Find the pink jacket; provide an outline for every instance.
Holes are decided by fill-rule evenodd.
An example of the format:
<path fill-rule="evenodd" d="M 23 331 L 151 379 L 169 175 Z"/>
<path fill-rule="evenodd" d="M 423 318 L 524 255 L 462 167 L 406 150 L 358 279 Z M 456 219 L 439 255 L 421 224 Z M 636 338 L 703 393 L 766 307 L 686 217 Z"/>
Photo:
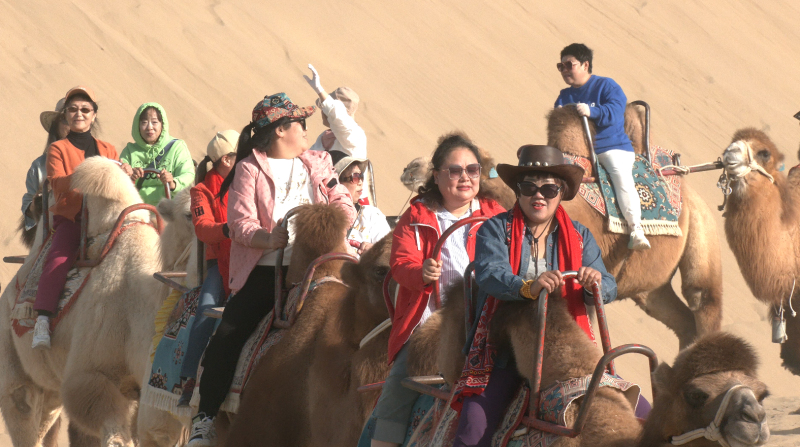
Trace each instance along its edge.
<path fill-rule="evenodd" d="M 264 250 L 251 247 L 250 243 L 256 231 L 260 229 L 271 231 L 277 223 L 272 214 L 274 203 L 274 185 L 267 155 L 258 151 L 253 151 L 249 156 L 237 164 L 233 181 L 228 192 L 228 218 L 229 232 L 232 242 L 230 255 L 230 289 L 235 292 L 242 288 L 251 272 L 263 255 Z M 327 186 L 331 180 L 337 178 L 328 152 L 314 151 L 307 151 L 298 157 L 309 170 L 309 177 L 314 187 L 313 203 L 326 203 L 338 205 L 348 214 L 351 225 L 356 216 L 356 212 L 349 191 L 342 185 L 337 182 L 331 187 Z"/>

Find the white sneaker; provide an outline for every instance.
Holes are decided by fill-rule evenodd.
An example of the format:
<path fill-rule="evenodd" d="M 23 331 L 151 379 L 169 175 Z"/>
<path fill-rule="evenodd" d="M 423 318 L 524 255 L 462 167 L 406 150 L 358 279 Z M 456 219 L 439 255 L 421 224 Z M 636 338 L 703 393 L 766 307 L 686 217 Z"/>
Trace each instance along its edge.
<path fill-rule="evenodd" d="M 32 349 L 50 349 L 51 345 L 50 334 L 49 321 L 45 319 L 37 319 L 34 327 L 33 334 Z"/>
<path fill-rule="evenodd" d="M 640 225 L 636 225 L 630 235 L 630 239 L 629 241 L 628 248 L 632 250 L 643 250 L 650 249 L 651 246 L 643 231 L 642 227 Z"/>
<path fill-rule="evenodd" d="M 200 412 L 192 420 L 193 422 L 189 441 L 186 446 L 189 447 L 212 447 L 217 445 L 217 439 L 214 421 L 215 418 L 206 416 L 205 413 Z"/>

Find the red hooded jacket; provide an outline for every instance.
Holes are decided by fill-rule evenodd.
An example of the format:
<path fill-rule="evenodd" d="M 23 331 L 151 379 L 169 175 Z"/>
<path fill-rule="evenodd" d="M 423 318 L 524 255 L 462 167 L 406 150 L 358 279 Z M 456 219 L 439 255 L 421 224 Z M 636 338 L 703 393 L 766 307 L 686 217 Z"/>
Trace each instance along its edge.
<path fill-rule="evenodd" d="M 205 244 L 205 260 L 216 259 L 223 281 L 226 297 L 230 295 L 231 291 L 229 287 L 229 272 L 231 240 L 223 234 L 223 227 L 227 221 L 227 194 L 222 198 L 217 198 L 222 183 L 224 179 L 216 170 L 212 169 L 207 173 L 203 182 L 191 188 L 190 192 L 191 198 L 192 220 L 194 225 L 197 238 Z"/>
<path fill-rule="evenodd" d="M 433 250 L 441 234 L 438 221 L 435 212 L 428 208 L 418 196 L 411 201 L 411 207 L 402 215 L 393 233 L 393 240 L 390 259 L 392 277 L 399 284 L 399 288 L 389 341 L 389 362 L 392 362 L 397 354 L 409 338 L 421 319 L 433 288 L 432 284 L 424 285 L 422 277 L 423 261 L 432 257 Z M 479 209 L 473 211 L 472 216 L 492 217 L 506 210 L 493 200 L 481 198 L 479 202 Z M 474 224 L 468 231 L 467 248 L 471 261 L 474 257 L 476 234 L 481 224 Z"/>

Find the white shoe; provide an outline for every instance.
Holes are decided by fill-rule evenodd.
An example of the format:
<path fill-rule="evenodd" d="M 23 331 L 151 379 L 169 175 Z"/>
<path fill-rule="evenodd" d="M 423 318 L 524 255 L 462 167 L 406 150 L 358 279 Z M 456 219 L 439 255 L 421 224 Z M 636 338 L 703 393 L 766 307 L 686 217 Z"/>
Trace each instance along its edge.
<path fill-rule="evenodd" d="M 636 225 L 630 235 L 630 239 L 629 241 L 628 248 L 632 250 L 643 250 L 650 249 L 651 246 L 643 231 L 642 227 L 640 225 Z"/>
<path fill-rule="evenodd" d="M 193 422 L 189 442 L 187 443 L 187 447 L 212 447 L 217 445 L 217 439 L 214 421 L 215 418 L 206 416 L 205 413 L 198 413 L 192 420 Z"/>
<path fill-rule="evenodd" d="M 37 319 L 34 327 L 33 334 L 32 349 L 50 349 L 51 345 L 50 334 L 49 321 L 45 319 Z"/>

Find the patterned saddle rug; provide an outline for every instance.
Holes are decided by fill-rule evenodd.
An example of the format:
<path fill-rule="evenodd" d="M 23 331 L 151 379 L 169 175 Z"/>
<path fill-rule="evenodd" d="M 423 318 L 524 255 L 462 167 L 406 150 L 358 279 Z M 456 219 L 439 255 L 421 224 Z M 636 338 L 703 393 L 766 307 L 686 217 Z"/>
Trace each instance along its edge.
<path fill-rule="evenodd" d="M 180 374 L 196 312 L 199 295 L 199 287 L 184 295 L 175 305 L 171 316 L 164 328 L 164 334 L 155 350 L 154 359 L 146 385 L 142 391 L 141 403 L 169 412 L 181 417 L 191 417 L 199 405 L 199 385 L 202 378 L 203 366 L 198 367 L 197 381 L 191 401 L 191 408 L 176 406 L 181 394 L 183 385 Z M 286 331 L 272 327 L 274 311 L 270 311 L 261 321 L 244 346 L 238 360 L 234 378 L 221 410 L 236 413 L 240 402 L 240 396 L 253 370 L 269 349 L 280 341 Z M 284 309 L 284 320 L 299 302 L 301 287 L 294 287 L 289 292 Z M 309 288 L 309 294 L 319 285 L 329 282 L 341 282 L 335 277 L 324 277 L 312 282 Z"/>
<path fill-rule="evenodd" d="M 678 224 L 678 220 L 682 207 L 680 187 L 681 179 L 679 175 L 657 176 L 657 170 L 672 163 L 673 152 L 658 146 L 652 146 L 650 151 L 652 160 L 652 167 L 644 156 L 637 154 L 633 170 L 635 186 L 640 198 L 643 230 L 648 235 L 664 235 L 681 236 L 682 232 Z M 630 232 L 626 221 L 619 208 L 612 182 L 605 168 L 600 164 L 598 176 L 599 183 L 582 183 L 577 193 L 602 215 L 607 217 L 608 230 L 614 233 L 626 234 Z M 591 163 L 588 159 L 569 154 L 564 154 L 566 161 L 583 167 L 588 176 L 593 170 Z"/>
<path fill-rule="evenodd" d="M 451 408 L 450 403 L 423 394 L 416 402 L 409 425 L 409 430 L 403 447 L 444 447 L 453 445 L 458 424 L 459 413 Z M 554 445 L 560 436 L 528 428 L 518 429 L 526 412 L 529 400 L 530 388 L 524 383 L 520 388 L 509 406 L 503 419 L 492 438 L 492 447 L 546 447 Z M 574 402 L 585 395 L 592 376 L 585 376 L 562 382 L 557 382 L 550 387 L 540 392 L 540 417 L 544 420 L 566 426 L 565 414 Z M 605 373 L 599 385 L 621 390 L 635 410 L 640 394 L 639 385 Z M 369 435 L 376 420 L 370 417 L 359 441 L 359 447 L 369 446 Z"/>

